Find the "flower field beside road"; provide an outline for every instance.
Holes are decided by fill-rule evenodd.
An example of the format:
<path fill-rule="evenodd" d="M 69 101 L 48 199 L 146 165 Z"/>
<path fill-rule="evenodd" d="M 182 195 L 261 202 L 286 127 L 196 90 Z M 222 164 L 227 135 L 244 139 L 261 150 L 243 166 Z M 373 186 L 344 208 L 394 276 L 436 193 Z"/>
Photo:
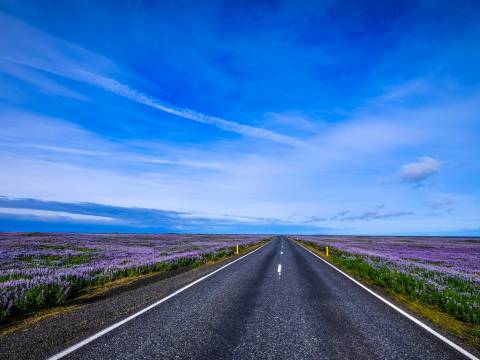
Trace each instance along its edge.
<path fill-rule="evenodd" d="M 88 286 L 101 284 L 123 277 L 145 274 L 150 272 L 174 269 L 180 266 L 201 264 L 233 253 L 235 246 L 245 247 L 262 240 L 266 236 L 256 235 L 185 235 L 95 234 L 52 233 L 0 233 L 0 322 L 7 320 L 11 315 L 28 312 L 45 307 L 64 303 L 68 299 L 73 297 Z"/>
<path fill-rule="evenodd" d="M 400 294 L 414 301 L 418 301 L 426 305 L 433 306 L 461 321 L 474 324 L 480 324 L 480 239 L 472 238 L 428 237 L 364 237 L 342 236 L 299 236 L 298 239 L 324 253 L 326 245 L 330 247 L 330 259 L 334 264 L 371 283 L 381 287 L 394 294 Z"/>

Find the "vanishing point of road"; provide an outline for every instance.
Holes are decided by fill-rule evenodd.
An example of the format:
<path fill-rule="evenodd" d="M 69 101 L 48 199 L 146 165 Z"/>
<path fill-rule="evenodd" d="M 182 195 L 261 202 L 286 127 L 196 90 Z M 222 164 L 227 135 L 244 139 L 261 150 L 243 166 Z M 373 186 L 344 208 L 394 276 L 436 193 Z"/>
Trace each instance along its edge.
<path fill-rule="evenodd" d="M 375 297 L 303 248 L 285 237 L 279 236 L 262 248 L 230 265 L 125 323 L 65 355 L 65 359 L 356 359 L 465 359 L 463 355 Z"/>

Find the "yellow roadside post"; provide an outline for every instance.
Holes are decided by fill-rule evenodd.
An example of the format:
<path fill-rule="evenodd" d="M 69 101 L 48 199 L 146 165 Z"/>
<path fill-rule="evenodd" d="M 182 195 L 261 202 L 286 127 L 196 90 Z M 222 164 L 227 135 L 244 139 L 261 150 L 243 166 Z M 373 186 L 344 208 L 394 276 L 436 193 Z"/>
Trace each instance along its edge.
<path fill-rule="evenodd" d="M 237 243 L 236 248 L 236 253 L 238 256 L 239 252 L 239 246 Z"/>
<path fill-rule="evenodd" d="M 326 255 L 328 258 L 329 254 L 329 248 L 327 245 L 325 249 L 326 251 Z"/>

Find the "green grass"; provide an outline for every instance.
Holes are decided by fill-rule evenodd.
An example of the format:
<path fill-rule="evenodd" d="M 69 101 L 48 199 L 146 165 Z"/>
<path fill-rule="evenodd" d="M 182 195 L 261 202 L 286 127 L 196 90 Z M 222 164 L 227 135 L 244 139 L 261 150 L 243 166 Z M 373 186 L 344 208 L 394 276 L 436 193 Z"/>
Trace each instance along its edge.
<path fill-rule="evenodd" d="M 28 279 L 26 276 L 18 274 L 14 274 L 10 275 L 0 275 L 0 282 L 10 281 L 11 280 Z"/>
<path fill-rule="evenodd" d="M 208 263 L 217 261 L 234 254 L 235 249 L 232 247 L 219 250 L 213 253 L 207 253 L 198 258 L 180 258 L 173 262 L 159 262 L 152 265 L 135 267 L 125 269 L 108 274 L 101 272 L 94 274 L 92 278 L 88 280 L 72 276 L 64 280 L 68 283 L 68 290 L 56 284 L 40 285 L 31 288 L 22 294 L 20 302 L 10 311 L 4 310 L 0 310 L 0 323 L 5 323 L 19 316 L 23 316 L 31 314 L 40 309 L 63 304 L 68 300 L 72 299 L 81 294 L 87 293 L 91 288 L 101 286 L 121 278 L 134 277 L 153 273 L 173 270 L 182 267 L 196 267 Z M 58 256 L 24 257 L 20 259 L 27 264 L 36 265 L 40 262 L 44 265 L 48 264 L 52 266 L 70 266 L 91 261 L 91 254 L 81 254 L 83 255 L 63 256 Z M 267 242 L 264 240 L 253 244 L 242 246 L 238 249 L 242 251 L 253 249 Z"/>
<path fill-rule="evenodd" d="M 64 267 L 68 267 L 88 263 L 92 261 L 92 255 L 88 254 L 82 254 L 78 255 L 51 255 L 29 256 L 25 256 L 18 259 L 30 266 L 40 266 L 57 267 L 59 266 Z"/>
<path fill-rule="evenodd" d="M 461 321 L 474 324 L 480 324 L 480 285 L 475 282 L 437 272 L 424 270 L 420 268 L 409 268 L 409 271 L 405 271 L 391 263 L 345 252 L 330 247 L 329 261 L 359 278 L 365 280 L 374 285 L 383 288 L 387 293 L 402 295 L 413 301 L 418 301 L 424 305 L 433 306 Z M 316 244 L 302 242 L 323 254 L 325 248 Z"/>
<path fill-rule="evenodd" d="M 325 257 L 325 247 L 309 242 L 297 241 L 316 253 L 326 260 L 365 283 L 381 288 L 389 294 L 392 298 L 406 306 L 416 313 L 445 330 L 464 340 L 480 351 L 480 290 L 479 285 L 473 282 L 436 273 L 427 271 L 421 269 L 417 272 L 409 275 L 375 262 L 362 256 L 340 251 L 329 246 L 330 256 Z M 444 281 L 444 289 L 441 291 L 428 283 L 428 276 L 442 277 Z"/>

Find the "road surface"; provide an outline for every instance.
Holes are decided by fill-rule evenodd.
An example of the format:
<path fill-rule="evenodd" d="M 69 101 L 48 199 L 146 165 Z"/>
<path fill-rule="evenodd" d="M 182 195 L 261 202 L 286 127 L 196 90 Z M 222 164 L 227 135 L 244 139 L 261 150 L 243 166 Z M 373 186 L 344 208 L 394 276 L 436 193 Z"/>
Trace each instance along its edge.
<path fill-rule="evenodd" d="M 284 237 L 277 237 L 269 244 L 126 323 L 65 356 L 66 359 L 356 359 L 465 359 L 463 355 L 397 312 L 298 245 Z"/>

